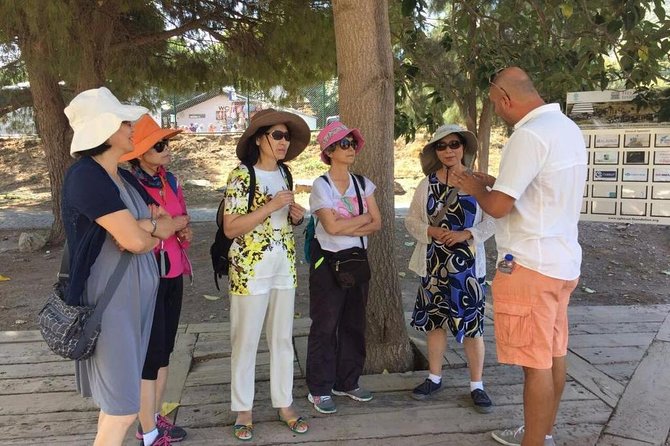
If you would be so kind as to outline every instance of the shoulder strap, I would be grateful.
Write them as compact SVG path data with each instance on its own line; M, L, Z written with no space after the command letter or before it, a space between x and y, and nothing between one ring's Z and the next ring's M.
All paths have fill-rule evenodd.
M363 215L363 204L359 186L356 177L358 175L352 174L351 173L353 180L356 194L359 208L359 215ZM362 247L363 248L365 249L365 246L363 237L361 235L360 239Z
M167 181L171 188L175 194L175 195L178 194L178 182L176 177L172 172L168 171L167 170L166 175Z
M289 190L293 190L293 178L289 166L283 163L278 163L279 168L281 169L288 183L288 188Z
M365 177L362 175L357 174L353 174L356 179L358 179L359 184L360 184L363 191L365 191L366 185L365 181Z
M250 179L249 188L248 205L247 214L252 210L253 200L255 194L256 184L255 170L254 170L253 166L247 163L243 163L247 168L249 172Z

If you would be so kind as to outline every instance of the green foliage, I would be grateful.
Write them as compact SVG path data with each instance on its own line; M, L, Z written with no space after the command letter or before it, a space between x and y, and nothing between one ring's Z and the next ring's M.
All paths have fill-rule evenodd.
M547 101L563 102L567 91L592 90L611 88L647 88L659 81L668 63L667 55L670 50L670 27L666 21L666 12L663 0L591 0L584 2L569 0L549 0L540 3L528 0L457 0L453 2L414 0L403 2L401 11L394 16L394 49L396 57L396 132L411 139L419 126L432 131L442 120L443 114L451 104L458 104L462 118L475 131L480 124L477 112L487 99L488 77L497 69L512 65L520 66L529 72Z

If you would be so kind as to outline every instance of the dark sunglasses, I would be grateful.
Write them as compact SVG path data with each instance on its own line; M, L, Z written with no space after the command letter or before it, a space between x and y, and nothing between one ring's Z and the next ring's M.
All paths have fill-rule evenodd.
M350 140L345 138L332 145L332 149L333 151L336 147L340 147L343 150L347 150L351 148L355 150L357 149L358 145L357 141L354 139Z
M452 140L454 141L446 142L440 141L436 143L435 144L434 146L436 151L443 151L447 149L448 148L452 150L456 150L462 146L463 146L462 142L461 142L457 140Z
M266 133L266 135L270 135L274 140L279 141L283 138L284 139L289 143L291 139L290 134L287 130L287 132L278 131L280 130L276 130L269 133Z
M162 140L158 142L152 147L156 152L157 153L161 153L166 149L168 148L168 144L169 144L167 140Z

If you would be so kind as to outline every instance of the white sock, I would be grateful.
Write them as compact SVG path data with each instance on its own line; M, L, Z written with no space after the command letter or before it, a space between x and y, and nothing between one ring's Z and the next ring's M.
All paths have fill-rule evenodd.
M157 438L159 434L159 432L157 428L155 428L151 431L143 434L143 442L145 446L149 446L152 445Z
M553 438L553 436L551 435L545 435L545 440L548 440Z
M435 384L440 384L441 382L442 377L438 375L435 375L431 373L430 375L429 373L428 379L429 379Z
M482 381L471 381L470 384L470 390L471 392L477 389L482 390L484 390L483 383Z

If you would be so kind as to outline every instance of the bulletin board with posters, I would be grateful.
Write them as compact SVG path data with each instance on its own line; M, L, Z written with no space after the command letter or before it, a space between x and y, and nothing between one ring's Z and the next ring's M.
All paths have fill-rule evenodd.
M588 154L588 172L581 210L581 219L591 221L617 222L651 224L670 224L670 123L657 121L653 110L641 108L632 101L635 96L634 91L598 91L588 92L568 93L566 112L581 128Z

